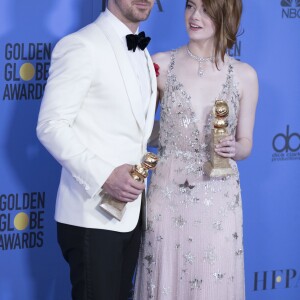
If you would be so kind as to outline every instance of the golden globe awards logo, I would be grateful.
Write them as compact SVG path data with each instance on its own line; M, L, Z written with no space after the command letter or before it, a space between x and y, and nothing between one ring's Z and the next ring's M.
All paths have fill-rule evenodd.
M300 18L300 0L281 0L282 14L282 18L294 19L299 18Z
M272 141L272 145L274 152L272 155L272 161L274 162L279 161L296 160L300 160L300 135L298 132L292 131L292 130L289 125L287 125L285 131L286 132L280 132L274 136Z
M2 93L2 101L13 100L39 100L42 98L48 75L50 63L52 47L51 43L7 43L4 47L4 89Z
M41 247L43 246L44 232L44 220L45 198L45 193L33 192L32 193L14 194L0 194L0 250L4 251L7 250L15 250Z

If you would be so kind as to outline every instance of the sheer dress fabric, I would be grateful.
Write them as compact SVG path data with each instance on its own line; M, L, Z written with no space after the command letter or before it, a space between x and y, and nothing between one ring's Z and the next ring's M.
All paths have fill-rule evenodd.
M160 133L159 140L159 161L157 167L152 176L148 194L148 228L144 233L142 245L140 252L135 285L134 300L244 300L244 270L242 216L242 204L238 169L235 161L230 160L230 164L235 171L234 175L217 178L210 178L204 174L203 164L210 158L209 150L212 125L212 106L205 108L205 111L198 111L185 87L178 79L174 71L177 50L173 50L171 56L166 86L161 104ZM226 62L226 80L219 88L218 98L227 100L229 107L229 133L235 135L239 105L239 95L234 74L235 59L227 57ZM204 114L207 118L199 118Z

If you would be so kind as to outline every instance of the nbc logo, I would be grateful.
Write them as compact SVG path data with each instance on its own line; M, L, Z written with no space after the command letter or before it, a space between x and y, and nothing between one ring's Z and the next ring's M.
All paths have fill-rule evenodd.
M282 0L281 2L281 6L284 7L291 7L293 6L300 7L300 0Z
M282 14L282 18L286 18L291 19L300 18L300 0L281 0Z

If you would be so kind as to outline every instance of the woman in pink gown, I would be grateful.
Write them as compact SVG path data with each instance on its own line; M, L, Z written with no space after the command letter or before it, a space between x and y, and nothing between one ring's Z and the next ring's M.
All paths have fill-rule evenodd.
M251 151L255 113L258 96L258 84L256 72L251 66L228 56L225 52L234 45L238 31L242 7L241 0L189 0L186 2L185 19L189 40L187 45L175 50L154 55L152 60L159 66L158 75L158 90L161 107L159 146L159 162L152 178L148 194L148 227L144 237L139 259L134 296L134 300L244 300L244 259L242 217L242 204L239 174L236 161L247 158ZM204 166L209 159L213 125L213 107L217 98L227 102L229 108L228 125L227 130L229 134L213 150L220 156L228 158L234 174L214 178L207 175Z

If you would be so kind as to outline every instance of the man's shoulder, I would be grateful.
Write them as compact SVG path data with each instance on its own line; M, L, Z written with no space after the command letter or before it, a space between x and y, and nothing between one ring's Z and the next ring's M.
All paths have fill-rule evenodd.
M98 19L74 32L70 33L59 40L59 43L69 42L76 41L80 41L83 43L87 43L87 44L97 40L98 41L104 38L105 38L105 36L102 31L101 28L98 23L99 23L99 17Z

